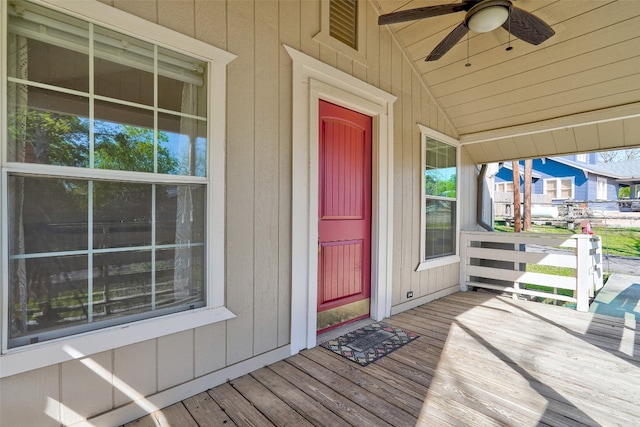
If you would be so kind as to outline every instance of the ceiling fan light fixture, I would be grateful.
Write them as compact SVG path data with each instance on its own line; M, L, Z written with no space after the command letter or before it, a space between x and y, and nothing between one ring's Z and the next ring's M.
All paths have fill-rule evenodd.
M489 0L480 3L470 9L465 18L465 23L470 30L479 33L489 32L499 27L509 18L509 9L511 5L511 1L498 1Z

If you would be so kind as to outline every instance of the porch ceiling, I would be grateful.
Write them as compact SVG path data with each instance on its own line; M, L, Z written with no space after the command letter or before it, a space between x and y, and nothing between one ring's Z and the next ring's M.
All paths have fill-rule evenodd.
M557 34L536 47L511 36L512 51L505 51L510 35L502 28L483 34L469 33L469 67L464 67L467 60L467 41L466 36L439 60L430 62L423 61L431 51L464 17L464 12L390 25L393 35L404 49L461 140L468 148L473 159L479 163L580 152L640 147L640 1L583 0L579 1L555 0L517 0L513 5L531 12L548 23ZM401 10L453 2L438 0L375 0L381 14Z

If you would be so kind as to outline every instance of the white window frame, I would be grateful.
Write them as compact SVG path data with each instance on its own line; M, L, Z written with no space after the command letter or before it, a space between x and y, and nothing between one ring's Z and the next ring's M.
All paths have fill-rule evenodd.
M596 189L596 199L599 200L607 200L607 195L608 179L605 177L597 176Z
M568 177L548 178L543 180L543 194L547 196L548 192L547 185L549 181L556 181L556 194L551 197L553 199L562 200L575 199L575 178L570 176ZM564 180L571 180L571 195L567 198L561 197L561 182Z
M453 146L456 148L456 227L455 236L460 236L460 182L461 146L460 142L446 135L422 125L418 124L421 134L421 165L420 174L421 178L420 207L421 218L420 231L420 262L415 271L420 271L460 262L460 257L459 238L456 242L455 254L425 260L426 252L424 244L426 237L426 217L425 194L425 181L422 177L426 162L426 138L428 137Z
M496 185L495 191L502 192L512 192L512 188L511 190L509 190L506 188L510 183L513 187L513 181L505 181L494 184ZM502 188L502 190L501 190L497 187L501 186Z
M357 50L336 39L330 35L330 0L321 0L321 31L314 36L313 40L331 48L361 64L368 67L368 62L366 58L366 35L364 30L366 27L366 11L367 3L362 0L358 0L357 7Z
M0 378L116 348L225 320L235 317L224 305L225 285L224 271L225 155L226 67L236 56L213 46L93 0L70 2L66 0L31 0L31 2L126 34L202 60L208 63L208 168L206 181L208 182L206 269L206 307L124 324L16 348L8 350L8 327L6 319L8 311L8 253L7 170L6 147L2 146L0 150L0 164L4 168L0 177L2 192L2 227L0 231L0 257L2 261L2 275L1 279L2 297L0 324L2 332L2 353L0 357ZM2 85L0 104L0 127L2 134L0 141L4 146L7 126L6 96L7 66L6 55L1 53L0 79ZM3 0L0 4L0 46L6 46L7 2Z

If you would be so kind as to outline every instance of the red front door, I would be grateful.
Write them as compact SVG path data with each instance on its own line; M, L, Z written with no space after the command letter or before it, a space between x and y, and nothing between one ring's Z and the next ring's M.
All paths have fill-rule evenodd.
M318 275L318 331L324 331L350 321L369 316L371 244L371 137L372 121L371 117L320 100L319 111L319 210Z

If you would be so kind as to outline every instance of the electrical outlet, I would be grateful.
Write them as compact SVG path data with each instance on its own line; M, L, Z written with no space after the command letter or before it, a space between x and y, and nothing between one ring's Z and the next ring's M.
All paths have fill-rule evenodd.
M407 298L412 298L413 296L413 291L408 291L407 294Z

